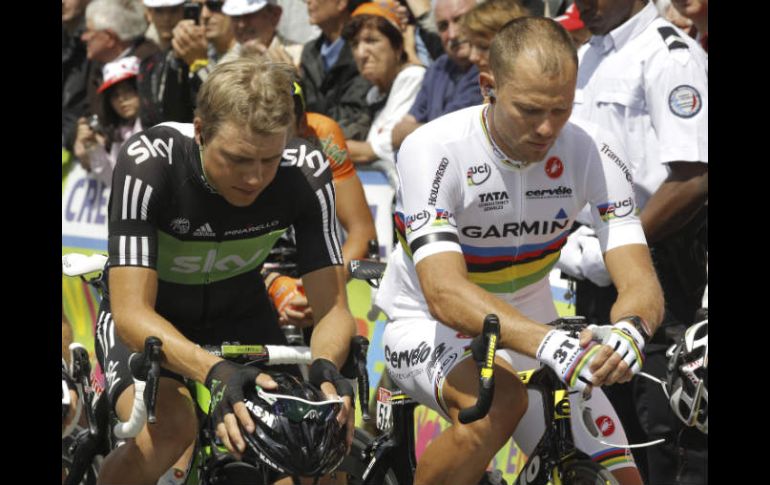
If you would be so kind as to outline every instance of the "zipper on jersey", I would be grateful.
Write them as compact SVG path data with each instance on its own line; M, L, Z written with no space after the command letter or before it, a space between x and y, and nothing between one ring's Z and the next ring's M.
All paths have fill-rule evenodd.
M211 268L213 268L213 263L209 265L208 260L204 266L206 270L203 275L202 296L201 319L201 323L204 328L209 328L213 325L208 315L209 295L209 286L211 279ZM213 257L211 257L211 261L216 261L216 257L218 256L218 251L219 247L217 243L217 247L214 250Z

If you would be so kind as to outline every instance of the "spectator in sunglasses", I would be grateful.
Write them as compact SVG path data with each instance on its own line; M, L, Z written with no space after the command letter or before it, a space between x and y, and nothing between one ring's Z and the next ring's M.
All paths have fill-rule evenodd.
M214 67L236 44L230 17L222 12L224 0L193 0L201 5L199 23L189 19L183 20L177 24L173 31L172 47L176 55L187 64L190 76L192 94L194 100L200 86L206 79L209 73Z
M302 50L302 46L291 42L282 37L277 30L283 11L277 0L226 0L222 11L231 18L234 33L237 43L232 51L233 59L241 55L250 56L266 55L271 61L288 63L298 68Z

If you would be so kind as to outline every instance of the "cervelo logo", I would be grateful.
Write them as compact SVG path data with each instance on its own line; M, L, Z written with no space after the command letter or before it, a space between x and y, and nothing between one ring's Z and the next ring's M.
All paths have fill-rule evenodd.
M557 187L552 189L540 189L528 190L525 194L527 198L539 199L554 198L567 198L571 197L573 192L572 188L561 185Z
M409 367L425 362L431 354L432 347L423 341L415 348L398 352L391 352L390 347L386 345L385 348L385 361L390 364L391 368L401 368L403 364Z
M418 230L427 224L430 218L430 213L426 210L419 212L419 213L407 216L405 222L407 235L412 232Z
M283 157L284 161L281 162L281 166L294 166L301 167L306 164L310 169L315 169L314 176L319 177L330 165L320 150L312 149L309 153L306 145L302 144L299 148L288 148L283 151Z
M152 157L168 158L169 164L172 164L172 152L174 139L170 137L166 143L161 138L156 139L151 142L147 136L143 134L127 148L127 154L134 157L134 161L137 165L142 163Z
M222 272L229 272L234 271L251 266L258 260L264 249L259 249L252 257L247 260L238 255L226 255L217 259L217 250L209 250L205 258L201 256L178 256L173 259L173 265L169 270L178 273L189 274L199 272L208 273L214 270Z
M489 164L485 163L483 165L479 165L469 168L467 172L467 184L470 186L483 184L487 180L488 180L491 174L491 168Z
M619 218L627 216L633 212L634 206L634 201L632 196L624 200L616 202L608 202L597 206L601 219L606 222L614 218Z

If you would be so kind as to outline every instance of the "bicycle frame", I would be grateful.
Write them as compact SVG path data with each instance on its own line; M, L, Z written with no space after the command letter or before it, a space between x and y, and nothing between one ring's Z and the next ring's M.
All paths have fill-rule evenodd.
M576 459L591 459L588 455L575 448L571 428L571 408L567 389L549 367L518 372L518 376L528 388L540 391L542 395L544 417L546 425L544 433L519 474L513 485L544 485L550 482L554 485L561 485L561 475L560 470L564 462Z

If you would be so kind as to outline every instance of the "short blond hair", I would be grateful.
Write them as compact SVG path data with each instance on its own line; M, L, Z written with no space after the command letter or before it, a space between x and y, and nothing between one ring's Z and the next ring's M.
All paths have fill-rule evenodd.
M501 84L513 74L516 61L520 55L524 54L537 60L543 75L556 76L565 72L568 65L573 69L577 69L578 62L577 51L569 34L560 24L552 19L543 17L521 17L508 22L495 36L490 46L489 65L497 83Z
M469 35L487 38L492 38L505 24L513 19L529 15L528 10L522 6L519 0L488 0L476 5L470 11L463 15L460 21L460 25Z
M294 67L288 64L259 59L241 57L230 61L217 65L200 88L197 98L196 116L201 119L201 130L204 141L213 138L222 123L230 121L240 126L247 126L253 134L271 134L278 133L294 123L292 92L292 82L294 78Z

